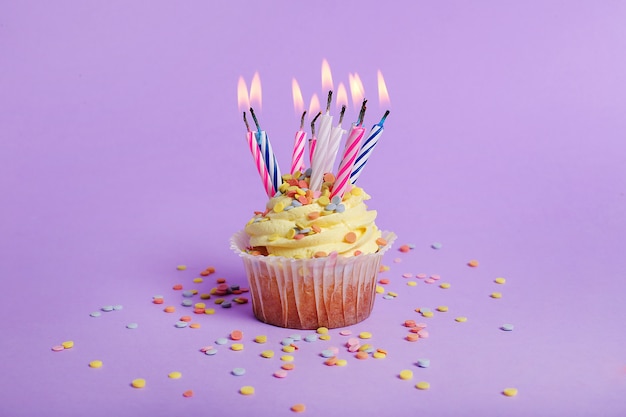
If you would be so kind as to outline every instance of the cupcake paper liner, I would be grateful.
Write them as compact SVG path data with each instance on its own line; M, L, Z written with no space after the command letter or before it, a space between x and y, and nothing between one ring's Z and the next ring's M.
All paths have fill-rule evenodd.
M373 307L376 285L376 280L382 256L392 245L396 237L393 232L383 231L382 236L388 243L377 252L351 257L344 257L332 252L328 257L301 259L295 259L278 256L255 256L244 252L249 244L249 237L243 230L234 234L231 239L231 247L243 260L249 283L254 315L260 321L280 327L299 329L315 329L319 327L335 328L348 326L362 321L369 316Z

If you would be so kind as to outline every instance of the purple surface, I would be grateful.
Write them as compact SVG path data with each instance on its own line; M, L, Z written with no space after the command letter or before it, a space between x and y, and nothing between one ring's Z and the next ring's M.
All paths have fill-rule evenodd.
M417 2L409 8L378 2L280 2L272 8L248 0L212 8L211 2L22 2L0 4L0 239L2 388L1 416L106 416L207 414L288 416L293 403L306 403L308 416L368 415L621 416L626 414L625 250L626 246L626 117L626 5L622 2ZM358 361L342 349L348 367L324 367L320 351L346 341L335 329L329 342L299 343L294 369L284 381L271 376L279 368L280 339L300 331L273 328L254 321L249 304L195 318L202 329L175 329L173 324L184 312L175 282L207 292L219 277L244 286L243 266L228 247L228 240L265 201L244 138L244 129L236 102L236 81L259 71L263 85L263 108L258 113L285 168L299 119L292 110L290 78L298 78L306 98L321 92L319 69L323 57L328 58L336 84L358 71L371 101L366 124L379 119L375 83L376 69L382 70L391 95L392 109L384 136L358 182L373 196L369 207L379 210L379 227L397 232L398 244L415 243L413 252L386 255L388 289L400 295L394 300L377 299L372 317L351 330L373 332L372 345L389 350L387 359ZM234 329L244 330L244 352L221 347L213 358L197 350ZM448 290L422 283L409 288L402 273L436 273L453 286ZM404 340L406 318L427 322L431 336L414 344ZM414 308L447 305L451 311L421 320ZM179 311L168 315L150 300L159 293ZM202 284L193 286L191 280L209 264L218 270ZM93 319L89 313L111 303L125 308ZM49 348L66 340L75 340L74 349L56 353ZM241 385L255 385L256 395L247 398L237 393ZM139 376L147 379L147 387L138 391L128 385ZM413 369L415 378L405 382L396 377L402 369ZM519 395L511 399L500 394L505 387L518 387ZM263 348L277 351L272 360L258 357ZM430 369L415 367L418 358L430 358ZM251 339L265 333L270 342L258 346ZM429 391L416 390L416 381L431 382ZM246 367L245 376L229 375L233 367ZM99 370L86 366L94 358L105 362ZM512 333L498 330L504 322L516 325ZM166 378L172 370L184 373L179 381ZM477 269L465 265L471 258L481 261ZM508 280L502 287L492 281L500 275ZM470 318L465 324L452 320L461 314ZM492 291L502 291L503 299L490 299ZM130 321L140 324L134 331L124 328ZM441 250L430 249L432 242L443 242ZM193 399L181 394L194 389Z

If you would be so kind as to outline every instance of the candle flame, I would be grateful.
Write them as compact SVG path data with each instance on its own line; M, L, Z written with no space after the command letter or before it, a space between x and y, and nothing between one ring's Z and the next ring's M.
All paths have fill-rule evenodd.
M345 86L342 81L338 86L337 90L336 99L337 108L339 108L343 105L348 105L348 98L347 91Z
M317 94L313 94L312 98L311 99L309 107L308 114L312 116L316 114L320 111L320 102L318 97Z
M250 91L250 105L259 109L259 111L262 107L262 93L260 77L258 72L255 73L251 82Z
M295 111L298 115L302 113L304 109L304 102L300 87L296 79L294 77L292 80L292 90L294 107Z
M351 94L354 108L360 108L363 99L365 95L364 87L358 74L354 73L355 74L349 73L349 81Z
M378 69L377 75L378 85L379 105L382 107L390 107L390 101L388 91L381 71Z
M322 84L322 88L324 92L334 89L333 84L332 76L331 72L330 67L327 60L324 58L322 62L321 71Z
M238 106L239 111L246 111L249 109L250 105L248 91L246 83L243 77L240 75L238 82L237 88Z

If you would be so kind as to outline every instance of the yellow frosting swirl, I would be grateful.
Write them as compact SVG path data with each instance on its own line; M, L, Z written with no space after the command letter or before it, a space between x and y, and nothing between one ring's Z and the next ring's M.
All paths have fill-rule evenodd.
M250 246L265 250L270 255L276 255L291 258L307 258L335 252L343 256L354 256L355 252L364 254L376 252L380 247L377 239L381 238L381 233L374 222L378 212L368 209L364 202L371 197L360 188L354 186L351 192L346 193L342 202L345 211L326 211L324 204L328 204L326 199L314 199L310 204L306 204L287 210L283 210L292 204L293 199L283 194L269 200L266 214L258 214L246 224L245 231L250 237Z

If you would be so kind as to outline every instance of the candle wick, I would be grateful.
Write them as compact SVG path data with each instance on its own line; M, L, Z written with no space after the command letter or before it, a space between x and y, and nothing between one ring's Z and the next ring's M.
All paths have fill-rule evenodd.
M388 109L384 114L379 123L380 126L382 127L387 117L390 113L390 112Z
M364 116L366 108L367 99L364 99L360 110L359 116L357 120L357 125L362 126L364 120Z
M259 132L261 132L261 129L257 118L252 107L250 108L250 112L256 125L258 133Z
M300 129L301 130L303 129L304 121L306 113L306 109L303 113L301 118Z
M332 94L333 94L332 90L329 90L328 95L327 102L326 113L329 113L330 108L332 100Z
M340 126L342 123L345 113L346 109L346 105L342 105L342 109L341 109L339 121L338 125Z
M315 137L315 123L319 116L322 114L321 111L314 117L314 118L311 123L312 137Z
M244 110L243 115L243 120L247 129L248 132L250 132L250 129L248 121L247 120L246 113Z

